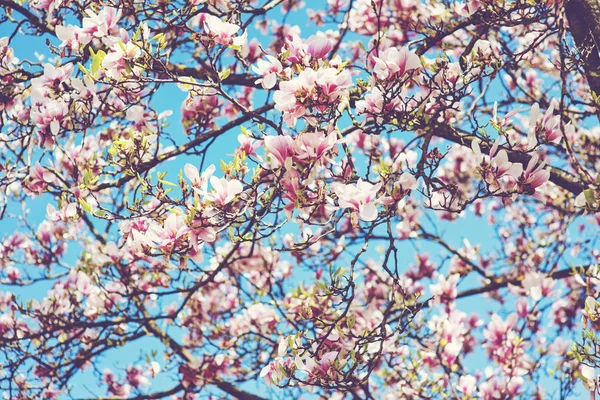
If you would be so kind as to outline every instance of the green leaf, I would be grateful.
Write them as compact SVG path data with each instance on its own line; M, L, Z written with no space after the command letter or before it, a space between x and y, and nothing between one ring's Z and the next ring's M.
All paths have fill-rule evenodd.
M592 207L595 207L596 199L595 201L594 191L591 189L586 189L585 191L584 189L584 194L587 204Z
M222 70L219 74L219 79L222 81L226 79L226 78L230 76L231 72L230 68L229 68Z
M351 314L347 319L347 325L349 329L352 329L356 321L356 316L355 314Z
M80 205L84 211L89 212L87 213L92 213L92 209L90 205L82 198L79 198L78 200Z
M95 55L94 53L92 60L91 73L94 78L98 77L97 76L98 71L106 54L103 50L99 50Z
M78 61L77 65L82 72L87 76L91 75L90 74L88 70L79 62Z

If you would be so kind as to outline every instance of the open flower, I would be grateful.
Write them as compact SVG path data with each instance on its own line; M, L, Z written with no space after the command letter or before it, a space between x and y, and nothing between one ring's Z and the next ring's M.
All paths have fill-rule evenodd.
M204 28L211 36L215 42L227 46L234 43L234 35L241 29L238 25L231 23L222 21L221 19L213 15L205 15L205 21Z
M421 66L420 60L416 53L412 52L406 47L400 49L392 47L384 51L379 53L379 56L373 58L375 62L374 73L379 79L388 80L397 77L401 77L408 72L416 69Z
M379 183L374 185L361 179L359 179L356 185L350 184L346 185L342 184L337 184L332 188L338 197L338 203L341 208L349 208L358 213L361 220L368 222L375 220L377 218L378 214L376 206L376 195L383 184Z
M296 77L289 81L284 81L279 84L279 89L274 94L275 109L284 112L284 121L290 126L294 126L297 119L304 116L308 108L313 108L320 112L325 112L332 106L337 106L341 101L341 99L348 97L348 90L352 85L352 76L348 70L339 71L334 68L323 68L316 70L310 68L306 68Z
M210 182L216 192L208 194L208 198L217 204L223 206L231 202L237 195L243 191L243 187L241 182L234 179L229 181L224 178L218 178L213 176L210 178Z
M541 162L536 168L539 158L536 153L530 160L521 178L521 185L529 188L533 191L548 181L550 177L550 171L544 169L545 165L545 162Z
M291 158L294 154L293 146L294 142L290 136L267 136L264 140L264 145L267 151L274 159L272 162L273 167L276 168L281 167L286 165L286 161Z
M184 167L184 173L187 178L191 181L194 192L195 191L199 194L204 195L207 191L207 187L209 179L211 178L215 170L215 166L211 165L200 175L199 171L196 167L191 164L187 163Z
M277 75L283 71L283 67L280 61L276 58L267 54L266 61L261 59L257 61L257 65L252 67L253 71L262 76L263 77L255 81L256 84L262 84L263 88L268 90L274 87L276 83L277 79Z

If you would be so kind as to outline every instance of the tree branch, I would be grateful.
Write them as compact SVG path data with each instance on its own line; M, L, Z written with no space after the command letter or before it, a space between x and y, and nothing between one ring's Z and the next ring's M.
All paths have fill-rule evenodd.
M587 80L591 91L597 95L600 95L600 60L598 43L600 42L600 3L596 0L569 0L565 6L565 10L571 33L581 56Z
M47 24L41 20L28 9L10 0L0 0L0 5L6 9L11 9L17 12L26 17L27 21L32 25L37 28L44 33L55 34L55 31L53 26Z
M210 139L217 137L226 132L252 119L257 114L261 114L271 110L274 106L273 102L250 112L218 128L197 136L196 138L188 142L169 152L159 155L154 159L138 166L138 172L144 172L152 168L162 162L181 154L198 145ZM112 187L118 187L122 185L135 177L130 175L125 175L115 181L104 182L90 189L92 191L97 191Z
M215 82L219 80L218 75L213 71L208 71L207 69L199 67L189 67L178 64L168 64L166 68L171 73L180 76L188 76L198 80L211 80ZM254 82L261 77L248 74L233 74L220 81L222 85L234 85L258 88L263 87L259 84Z
M197 362L193 354L186 348L180 344L174 339L160 328L156 322L152 319L148 312L138 299L134 299L135 304L138 309L147 320L143 323L148 333L151 334L157 338L166 346L179 356L186 362L194 366ZM206 382L213 385L214 385L223 391L233 396L239 400L267 400L263 398L235 387L232 383L221 381L216 382Z
M581 193L586 187L575 175L555 167L549 166L550 174L550 181L575 195ZM470 148L471 143L475 136L458 131L446 124L438 124L431 129L435 136L439 137ZM532 157L523 152L506 149L510 162L518 162L526 166ZM480 143L481 151L489 154L490 148L485 143ZM421 127L424 129L428 129L428 127Z

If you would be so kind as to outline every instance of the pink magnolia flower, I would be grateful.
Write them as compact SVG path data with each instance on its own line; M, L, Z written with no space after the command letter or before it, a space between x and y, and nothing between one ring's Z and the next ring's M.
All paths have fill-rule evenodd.
M477 140L473 140L471 144L472 149L475 154L476 160L480 167L480 171L485 180L490 183L493 190L503 189L507 186L498 180L504 177L510 177L514 182L521 176L523 169L522 165L519 163L513 163L508 160L508 154L504 149L498 150L500 137L499 136L492 147L491 146L489 157L487 155L483 155Z
M289 53L286 59L288 61L297 64L304 64L305 57L307 60L306 64L308 65L308 56L306 52L307 51L307 47L303 40L296 34L294 33L286 40L284 49L281 49L289 52Z
M579 369L584 385L587 390L592 391L596 390L598 385L596 373L594 368L584 364L582 364Z
M380 79L386 80L391 79L394 77L401 77L408 72L420 68L421 64L419 57L413 52L406 47L400 49L392 47L384 51L379 53L379 56L374 57L375 65L373 72Z
M369 113L374 114L378 114L382 112L384 107L384 98L382 93L380 89L376 87L373 87L370 92L367 93L364 98L356 102L356 109L359 114L365 114Z
M274 157L273 164L272 162L274 168L278 168L286 165L286 161L291 158L294 154L294 140L289 136L266 136L264 139L264 145L268 153Z
M472 397L477 389L477 384L476 386L477 381L475 377L471 375L462 375L459 379L458 385L456 387L458 391L462 393L466 396L470 398Z
M541 122L538 121L539 117L539 104L535 103L532 107L529 120L528 143L531 148L537 144L536 133L540 128L545 138L548 142L555 143L561 142L562 134L560 127L560 115L554 115L555 102L553 99Z
M438 283L430 285L430 291L432 296L434 296L434 304L449 304L455 300L457 295L457 287L460 276L459 274L452 274L447 279L444 275L440 274L438 277Z
M314 160L319 159L322 155L331 150L332 150L337 142L337 131L332 131L326 135L320 131L313 131L311 132L304 132L299 135L295 141L294 144L295 151L298 159L303 160L309 159Z
M144 373L143 369L139 366L131 366L126 369L126 378L130 385L135 388L139 388L141 386L149 385L150 383L147 377L142 373Z
M47 101L37 107L34 107L31 112L31 117L33 121L39 129L40 141L40 146L50 149L55 145L55 136L59 134L63 121L68 117L69 113L68 105L66 102L59 100L54 100L52 101Z
M491 165L496 168L495 173L496 177L499 178L506 176L509 176L516 179L521 175L523 169L522 164L518 163L513 163L508 161L508 156L507 152L503 149L496 153L498 145L497 143L490 149Z
M62 209L58 210L51 204L48 204L46 208L46 212L49 220L54 222L61 221L66 221L71 218L77 215L77 205L74 203L67 203L63 205Z
M141 53L140 48L132 41L130 41L125 44L119 42L114 45L109 53L104 58L102 62L102 67L104 68L106 76L119 80L128 72L127 69L133 67L131 63L139 57Z
M164 251L170 251L181 237L189 232L189 229L185 222L186 216L171 213L165 221L163 227L155 224L150 226L146 234L148 240Z
M37 162L31 169L28 176L26 180L26 184L25 189L29 194L41 194L49 186L47 185L55 182L56 178L53 173L44 168Z
M484 336L486 341L483 347L489 350L487 352L493 352L502 346L508 333L511 332L518 320L517 314L511 314L507 317L506 321L502 320L500 316L494 313L491 318L491 320L484 331Z
M478 10L484 2L481 0L469 0L463 5L463 10L467 12L468 14L472 14Z
M511 119L512 117L520 112L520 109L516 109L511 111L505 115L502 119L499 118L497 112L497 102L494 102L493 111L493 116L491 121L499 127L502 128L506 127L510 125L512 121Z
M104 7L97 15L90 9L86 10L87 17L83 18L82 23L82 32L90 38L86 41L82 39L82 44L87 44L93 37L100 38L112 35L118 35L118 29L117 24L122 15L121 10L111 7Z
M332 49L332 45L329 39L314 39L309 43L307 51L310 56L316 59L321 59L325 58Z
M538 142L536 137L537 121L539 117L539 104L536 102L532 107L530 113L529 121L528 138L528 145L531 149L536 146Z
M264 379L267 385L276 384L284 378L283 370L281 361L282 361L281 357L277 357L274 361L266 365L260 372L259 377Z
M528 272L522 282L522 287L530 298L535 301L539 301L543 297L547 297L551 295L552 290L556 284L555 280L541 272Z
M197 233L192 231L193 232L189 235L189 239L192 247L189 252L190 258L199 264L203 262L204 258L202 250L203 250L204 243L199 240L200 238Z
M243 187L241 182L235 179L229 181L224 178L219 178L212 176L210 178L210 182L215 191L214 193L210 193L207 197L212 201L219 205L223 206L231 202L237 195L243 191Z
M560 129L560 122L561 118L560 115L554 115L554 107L555 103L553 100L550 105L543 118L542 123L543 132L546 140L552 143L559 143L562 137L562 133Z
M280 182L280 183L285 190L283 195L281 196L291 201L284 206L284 211L288 220L292 219L291 218L298 199L298 192L301 188L300 181L300 175L296 169L291 168L287 169Z
M335 367L335 361L338 355L338 351L330 351L332 352L325 353L320 359L318 363L312 358L307 358L305 363L302 369L312 375L319 376L330 376L332 373L331 369Z
M338 183L333 185L333 189L337 196L339 205L342 208L349 208L358 213L361 219L362 220L368 222L375 220L377 218L378 214L376 206L376 197L377 193L381 187L383 183L373 184L359 179L356 185L348 184L347 185Z
M223 104L220 98L214 90L210 89L198 95L194 93L190 92L187 98L182 104L181 115L182 113L182 123L188 135L194 126L202 129L212 129L215 125L215 119L222 115L222 111Z
M408 173L402 173L396 182L394 182L394 188L400 192L404 195L408 191L416 189L418 187L418 183L416 179L412 174Z
M62 0L32 0L30 3L31 7L34 8L41 10L45 10L49 15L48 14L48 19L50 19L55 10L61 6L62 2Z
M56 67L48 63L44 65L44 74L38 78L32 79L32 86L36 88L50 88L62 90L60 86L61 84L69 79L73 71L73 64L67 64L62 67Z
M242 153L247 156L251 156L258 157L255 151L258 148L263 144L263 140L256 140L242 133L237 136L237 138L240 145L235 149L235 154L239 154Z
M234 40L234 37L241 28L237 25L232 23L222 21L221 19L213 15L209 14L205 15L204 26L205 29L217 43L226 46L233 44Z
M198 168L188 163L184 167L184 173L187 178L191 181L193 190L199 194L204 196L207 192L208 182L211 177L216 169L214 165L211 165L200 175Z
M352 80L350 72L348 70L344 70L341 72L334 68L327 68L317 70L316 83L330 102L346 94L346 90L352 85Z
M268 90L274 87L276 83L277 79L277 75L283 71L283 67L280 61L276 58L272 56L266 55L267 61L261 59L257 61L257 65L252 67L253 71L262 76L263 77L255 81L256 84L262 84L263 88Z
M545 162L541 162L536 168L536 164L538 163L539 158L536 153L530 160L526 168L521 177L521 185L525 186L529 188L534 191L539 187L548 181L550 177L550 171L545 169Z
M63 42L60 44L60 48L65 47L72 50L77 52L82 44L87 44L91 40L90 36L86 34L78 27L71 25L66 26L60 25L56 25L56 36Z
M348 70L339 71L334 68L328 68L320 69L316 71L311 68L306 68L295 78L289 81L280 82L279 89L274 93L275 108L284 113L284 120L290 126L294 126L296 122L297 118L303 117L306 113L306 109L312 107L321 112L325 111L330 107L337 104L340 99L348 96L348 89L352 84L352 77Z

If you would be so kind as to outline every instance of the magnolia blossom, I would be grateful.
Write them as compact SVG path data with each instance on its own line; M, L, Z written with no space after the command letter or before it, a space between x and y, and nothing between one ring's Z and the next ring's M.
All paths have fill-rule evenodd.
M252 138L245 134L242 133L237 136L238 142L241 144L235 149L235 154L239 155L243 153L246 156L252 156L256 157L260 159L260 158L255 151L263 144L263 140L256 140Z
M32 79L32 86L38 88L42 87L47 88L61 89L59 85L60 85L68 80L72 74L73 70L73 64L70 63L64 66L60 67L56 67L48 63L44 65L44 72L42 76L38 78Z
M69 112L67 102L57 100L45 102L38 107L32 109L31 114L32 121L39 127L40 142L40 146L49 149L53 148L55 143L55 138L59 133L64 121L68 118Z
M374 73L377 77L384 80L388 80L394 77L401 77L408 72L419 68L421 64L419 57L417 54L411 51L406 47L399 48L391 47L384 51L379 53L379 55L373 58L375 62Z
M37 162L30 170L27 180L26 192L30 194L40 194L47 189L48 185L54 183L56 179L55 175L47 169L43 167Z
M586 389L590 391L595 391L598 386L597 378L596 373L594 368L584 364L582 364L580 368L580 374L583 379L583 382Z
M237 25L232 23L222 21L221 19L213 15L207 14L205 16L204 28L216 42L222 45L227 46L231 44L236 45L242 45L243 41L242 37L234 37L241 28Z
M231 202L237 195L243 191L243 187L241 182L235 179L231 180L228 180L224 178L219 178L212 176L210 178L210 182L215 192L208 194L208 198L212 201L219 205L223 206Z
M404 87L399 96L394 96L392 99L384 98L384 95L379 88L375 86L370 89L370 92L367 92L363 99L356 102L356 109L359 114L366 115L368 119L375 118L378 123L382 123L387 113L392 113L395 111L401 111L406 109L406 106L401 99L406 96L407 91Z
M136 60L141 54L141 50L136 44L130 41L125 44L120 43L116 43L108 54L104 58L102 62L102 66L105 70L105 74L109 77L118 80L122 79L122 77L128 73L128 70L133 68L132 62Z
M457 390L464 394L464 395L469 397L469 398L473 396L477 389L477 381L475 377L471 375L464 375L460 377L457 387L456 385Z
M265 366L260 372L259 377L264 379L267 385L276 384L284 378L285 376L283 369L281 365L282 358L278 357L272 362Z
M320 59L325 58L332 48L332 45L329 39L313 39L309 44L307 50L308 54L312 57L316 59Z
M535 301L539 301L542 297L546 297L550 295L553 288L554 288L556 281L550 277L547 277L544 273L538 272L528 272L522 282L522 286L526 293Z
M418 187L418 183L416 179L412 174L408 173L402 173L396 182L394 182L394 188L400 191L404 194L410 190L414 190Z
M445 303L447 304L455 299L457 295L457 287L460 276L459 274L452 274L447 278L443 275L438 275L438 283L430 285L430 289L431 295L435 298L434 301L435 304Z
M291 161L291 157L295 154L293 149L294 143L293 139L289 136L266 136L264 139L264 144L265 148L269 154L273 156L274 160L272 162L274 168L282 167L282 166L286 165L287 160Z
M536 129L537 127L537 121L539 114L539 104L536 102L532 107L530 113L529 121L528 138L528 145L531 149L537 145Z
M184 215L180 215L173 213L167 217L162 227L158 225L151 225L146 234L147 239L152 243L156 243L156 247L160 248L165 251L170 251L175 245L179 239L189 232L189 229L186 224Z
M216 168L214 165L210 165L200 176L199 170L191 164L187 163L184 167L184 173L187 178L191 181L194 192L195 190L198 194L205 195L207 192L208 180L211 178Z
M538 161L539 159L536 153L530 160L526 168L521 177L521 184L527 186L533 191L548 181L550 177L550 171L545 169L545 162L541 162L538 166Z
M296 77L289 81L284 81L279 84L279 89L274 93L275 108L284 113L284 119L289 126L294 126L296 122L297 118L303 117L306 113L308 108L313 108L321 112L325 112L331 106L337 104L340 98L348 96L348 89L352 84L352 79L349 70L338 71L336 68L325 68L317 70L310 68L306 68Z
M501 128L502 128L506 127L510 125L512 121L511 118L515 115L519 113L521 111L518 108L513 110L508 113L501 119L498 116L498 112L497 110L498 106L497 102L494 102L493 111L493 116L491 121L496 125Z
M377 218L378 214L376 206L377 201L376 198L377 193L381 187L383 183L373 184L359 179L356 185L350 184L345 185L343 184L334 184L333 189L338 197L338 203L341 208L349 208L358 213L361 220L368 222L375 220Z
M299 135L294 142L295 151L298 159L305 160L307 159L314 160L318 159L327 152L333 149L338 140L337 135L337 131L332 131L326 135L320 131L314 131L310 132L305 132Z
M532 107L529 122L528 143L531 148L537 144L536 133L537 129L541 129L545 139L549 142L554 143L559 143L563 136L560 127L561 115L554 115L555 101L551 101L549 106L540 124L539 121L539 104L535 103Z
M262 84L263 88L268 90L274 87L276 83L277 79L277 75L283 71L283 67L280 61L276 58L272 56L266 55L267 61L261 59L257 61L257 65L252 67L253 71L264 77L255 81L256 84Z
M298 358L296 361L296 365L297 365L299 369L307 372L311 375L322 376L327 376L330 374L330 370L334 365L339 352L335 351L332 351L327 353L326 353L318 359L318 363L313 357L308 357L304 363Z
M509 162L506 150L502 149L498 151L500 137L499 136L490 150L489 156L482 154L479 144L477 140L472 140L471 145L472 149L475 154L476 160L480 167L480 171L484 179L491 184L493 190L505 189L506 185L499 180L504 177L510 177L513 183L521 176L523 169L522 164Z
M101 38L110 35L116 34L117 23L120 19L122 14L121 10L113 7L105 7L97 14L90 9L86 10L87 17L83 18L82 23L82 32L89 37ZM86 45L86 42L81 43Z
M289 53L286 60L297 64L303 64L308 65L309 57L307 53L307 44L295 33L285 41L285 49Z

